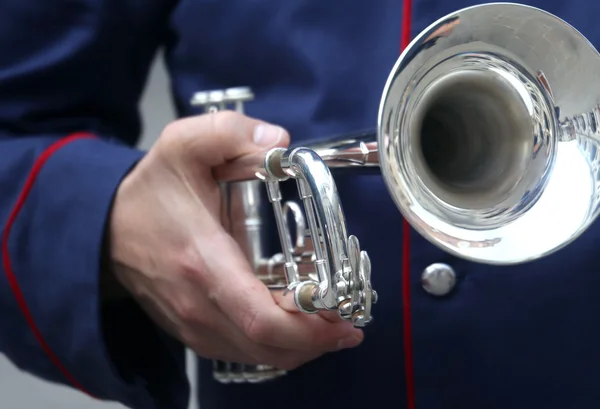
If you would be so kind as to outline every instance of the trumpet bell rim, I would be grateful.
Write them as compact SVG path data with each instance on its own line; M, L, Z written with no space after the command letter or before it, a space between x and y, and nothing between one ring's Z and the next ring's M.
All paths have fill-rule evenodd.
M411 42L398 59L387 80L379 107L377 135L381 172L394 202L410 225L431 243L456 256L481 263L503 265L531 261L559 250L577 238L597 218L600 196L600 155L595 154L600 136L600 109L597 102L600 91L595 75L600 67L600 54L576 29L554 15L534 7L510 3L489 3L456 11L433 23ZM461 119L482 124L475 133L464 130L455 133L466 150L488 138L487 167L478 173L479 189L470 189L442 183L445 176L435 175L424 157L422 146L424 119L441 106L449 113L452 100L469 108ZM487 106L483 103L491 93L497 96ZM502 176L493 180L482 176L498 173ZM478 111L478 105L489 107ZM456 92L461 86L465 93Z

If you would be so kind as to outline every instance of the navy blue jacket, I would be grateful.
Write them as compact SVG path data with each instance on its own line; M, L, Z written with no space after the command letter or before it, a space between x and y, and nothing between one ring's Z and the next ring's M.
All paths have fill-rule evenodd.
M0 301L0 350L22 369L48 380L72 386L99 399L115 400L136 409L185 409L189 394L185 376L183 347L154 327L133 303L126 301L99 308L99 275L104 231L113 196L121 179L143 154L133 147L140 134L138 105L152 59L160 46L165 48L174 101L181 116L195 114L187 102L195 91L241 85L253 87L258 99L247 105L247 114L286 126L295 142L373 127L383 86L404 42L442 15L477 2L467 0L285 1L219 0L1 0L0 5L0 218L1 234ZM600 226L594 224L575 244L545 259L515 267L491 267L470 263L445 254L410 230L403 230L403 222L379 176L340 178L338 182L351 230L372 258L374 284L380 295L364 344L355 349L325 356L272 383L260 385L219 385L212 380L210 361L200 360L200 401L202 409L345 408L364 408L368 405L412 409L593 409L600 403L600 326L597 321L600 310ZM593 0L537 0L528 2L562 17L580 30L595 46L600 46L600 2ZM447 262L457 271L458 284L449 296L435 298L425 292L420 284L421 271L433 262Z

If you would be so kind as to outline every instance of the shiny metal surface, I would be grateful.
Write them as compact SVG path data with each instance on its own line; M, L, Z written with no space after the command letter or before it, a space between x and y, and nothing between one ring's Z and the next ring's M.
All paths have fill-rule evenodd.
M414 228L432 243L459 257L490 264L510 264L524 262L548 255L573 241L596 219L598 212L598 135L600 83L597 79L600 68L599 54L583 36L564 21L539 9L517 4L497 3L466 8L440 19L419 35L399 58L389 77L383 93L378 120L378 138L382 173L394 201ZM444 158L437 157L430 151L445 152ZM428 142L430 146L424 150L422 144Z
M376 130L359 132L355 134L329 138L303 144L319 155L321 159L330 170L349 169L354 170L380 172L379 152ZM259 153L245 156L238 159L225 168L221 168L216 171L215 176L218 180L225 182L264 179L268 174L265 169L266 153Z
M456 256L476 262L491 264L520 264L555 252L573 241L597 218L600 195L599 105L600 89L600 55L578 31L557 17L534 7L509 3L493 3L461 9L436 21L414 39L395 63L383 91L375 131L358 133L241 158L214 175L223 185L224 221L251 261L257 275L270 289L292 291L298 310L309 314L321 309L337 309L341 316L362 327L370 321L371 304L378 298L371 287L371 262L354 236L348 236L344 216L332 173L339 170L380 172L397 207L417 232L435 245ZM198 93L191 102L213 112L233 104L239 112L254 95L246 88ZM259 382L285 374L269 367L246 367L228 363L215 363L215 377L224 382ZM434 295L444 295L456 285L454 271L448 266L435 264L423 271L423 288ZM274 232L262 226L260 191L266 187L281 242L281 253L266 257L260 243ZM289 179L296 181L304 210L294 202L282 204L280 184ZM294 222L292 238L289 218Z
M428 293L435 296L444 296L450 293L454 288L456 284L456 275L454 269L446 263L434 263L424 269L421 278L421 283L424 290Z
M377 296L371 285L371 266L367 252L361 251L358 239L347 233L345 218L333 177L323 158L308 147L286 149L278 148L262 154L242 159L231 166L214 172L221 189L221 217L223 225L241 247L259 279L273 291L282 290L292 296L299 311L310 314L323 310L337 310L341 318L350 321L357 327L365 327L371 320L371 305L377 302ZM285 371L265 365L245 365L231 362L213 361L213 377L221 383L254 383L267 381L285 375ZM197 93L191 101L192 105L203 107L206 113L212 113L233 106L235 110L243 112L243 102L254 98L248 87ZM263 244L274 232L267 230L262 218L261 211L266 203L262 196L263 190L271 204L282 252L267 256ZM280 184L289 180L296 182L302 206L294 202L282 203ZM291 234L290 222L293 222L295 236Z

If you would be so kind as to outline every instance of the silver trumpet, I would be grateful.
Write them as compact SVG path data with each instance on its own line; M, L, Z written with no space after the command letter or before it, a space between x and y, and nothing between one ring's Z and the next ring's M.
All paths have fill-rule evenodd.
M600 194L600 54L579 32L563 20L534 7L508 3L492 3L462 9L440 19L419 34L403 52L390 72L381 99L375 132L340 137L243 158L215 176L222 184L224 224L246 253L258 277L271 289L291 292L299 311L337 310L342 318L362 327L371 321L371 307L378 297L372 288L370 261L356 237L348 234L333 175L336 169L375 170L380 173L398 209L415 230L433 244L455 256L479 263L505 265L528 262L554 253L579 237L597 219ZM276 368L214 361L214 377L221 382L263 382L286 374ZM234 106L239 112L253 96L249 88L196 93L191 103L212 112ZM262 215L264 192L271 203L281 244L281 253L266 256L262 244L272 232L264 226ZM294 202L281 203L280 182L295 179L305 212ZM293 236L288 217L293 220Z

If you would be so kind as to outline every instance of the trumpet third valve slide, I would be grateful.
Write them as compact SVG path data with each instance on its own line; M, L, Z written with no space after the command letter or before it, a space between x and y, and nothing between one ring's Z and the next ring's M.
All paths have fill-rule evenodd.
M596 78L600 65L600 55L587 39L568 23L540 9L513 3L490 3L459 10L439 19L421 32L401 54L390 73L382 93L375 131L324 139L241 158L214 175L221 184L223 219L227 229L243 250L260 280L271 289L289 292L299 310L308 314L324 310L337 310L340 316L362 328L372 320L371 308L378 298L371 285L371 264L368 254L361 249L358 238L349 234L334 179L336 171L373 172L382 177L391 196L402 215L420 235L449 254L479 263L506 265L528 262L554 253L578 238L597 218L600 199L599 99L600 83ZM255 98L250 88L242 87L196 93L191 102L209 112L232 108L242 113L245 103ZM276 368L214 361L214 378L221 382L264 382L286 374ZM295 180L301 202L282 202L280 184ZM279 237L281 252L267 255L263 245L269 236ZM267 201L275 221L275 229L267 229L262 218ZM561 223L549 230L546 225L552 214L561 214Z

